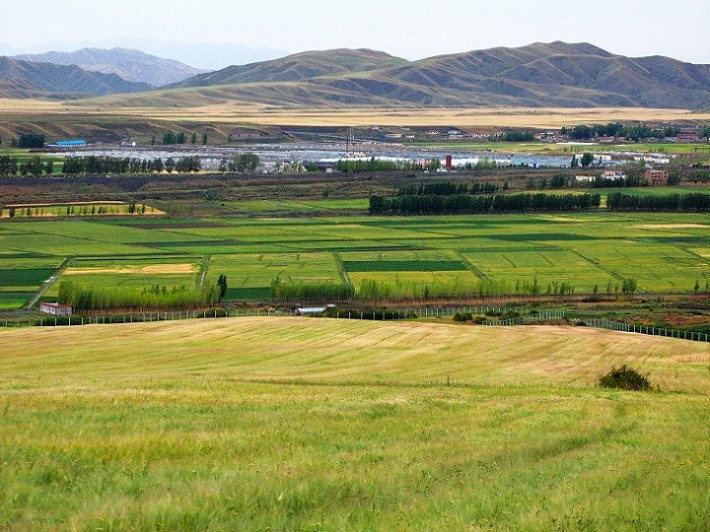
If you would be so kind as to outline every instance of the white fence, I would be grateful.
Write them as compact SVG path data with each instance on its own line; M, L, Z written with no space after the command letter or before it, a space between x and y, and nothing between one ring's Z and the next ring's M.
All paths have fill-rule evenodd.
M129 323L234 317L296 316L300 314L293 310L228 309L211 309L213 310L140 313L112 316L83 316L0 319L0 326L9 327L48 326L69 326L116 323ZM395 320L411 317L427 318L450 317L460 313L468 313L472 315L502 316L530 312L517 317L498 320L486 320L481 323L485 326L509 326L524 325L565 318L565 309L531 311L527 309L489 306L475 307L419 307L400 310L334 310L334 317L344 319ZM699 342L710 342L710 334L626 323L600 319L583 319L586 326L624 332L660 336Z
M668 337L692 341L706 342L710 342L710 334L687 331L624 323L598 319L584 320L584 322L587 326L611 330L642 334Z

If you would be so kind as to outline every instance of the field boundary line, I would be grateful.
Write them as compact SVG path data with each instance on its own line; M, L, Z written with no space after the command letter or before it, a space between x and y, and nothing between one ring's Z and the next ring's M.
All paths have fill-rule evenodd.
M624 281L624 277L600 264L599 262L594 259L587 257L580 252L574 248L569 248L571 252L577 255L583 259L597 268L607 273L616 279L620 281Z
M489 280L486 275L471 262L464 254L462 250L456 250L456 253L459 258L467 267L467 269L473 273L479 278L484 281L488 281Z
M208 255L203 262L199 278L198 286L199 288L203 288L205 280L211 259L211 255Z
M352 287L352 282L346 270L345 269L344 262L339 252L333 251L331 253L336 263L340 276L343 281L348 287Z
M676 248L685 252L691 255L700 260L709 266L710 266L710 258L704 256L694 252L690 249L678 246L675 246Z
M44 294L58 279L63 272L64 272L75 257L66 257L64 260L47 281L46 280L29 302L25 305L24 309L27 310L31 309Z

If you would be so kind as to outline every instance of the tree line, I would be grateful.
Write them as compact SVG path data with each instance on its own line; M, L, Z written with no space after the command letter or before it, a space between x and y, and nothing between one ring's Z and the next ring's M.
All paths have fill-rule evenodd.
M378 159L373 157L369 159L342 159L336 162L335 166L335 170L339 172L356 173L382 171L422 171L426 170L431 171L436 171L441 167L441 163L439 159L434 158L428 161L423 162L413 161L394 161Z
M212 304L218 300L220 293L220 288L213 285L206 286L204 289L180 287L175 286L170 288L159 285L144 288L108 287L101 287L97 286L87 287L70 280L63 280L59 286L58 299L60 303L72 305L73 309L78 312L100 310L123 309L141 310L151 308L182 309L197 308Z
M37 133L25 133L27 134L22 134L17 138L13 137L11 140L11 147L25 148L29 149L38 148L43 148L45 144L45 135Z
M586 210L599 207L601 200L601 194L562 194L522 193L505 195L503 194L478 196L461 194L449 195L408 195L396 196L388 198L377 195L371 195L369 205L369 212L374 215L389 214L415 215L438 214L466 214L544 211L562 211L566 212Z
M162 143L165 145L186 144L187 140L187 135L183 132L174 133L169 131L163 134ZM193 132L190 137L190 143L194 146L197 142L197 133ZM204 132L201 137L202 145L206 145L208 141L208 136L206 132ZM153 135L151 142L152 146L156 144L156 139Z
M599 137L616 137L628 140L638 141L650 138L655 138L660 139L677 137L681 131L678 127L669 126L662 128L653 128L643 124L638 124L628 127L621 123L617 122L615 123L589 125L579 125L569 128L565 127L561 128L561 134L568 135L570 139L583 141ZM705 126L699 129L699 135L701 138L710 139L710 126Z
M151 159L119 158L104 156L84 156L82 157L66 157L63 163L62 173L69 176L109 174L118 175L131 175L169 172L176 171L182 173L198 172L201 168L201 162L199 156L182 157L178 159L168 158L165 162L160 158Z
M425 196L429 195L442 196L446 196L472 194L495 193L500 187L495 183L482 183L476 182L470 185L464 183L442 182L426 183L403 186L398 189L397 196Z
M21 160L18 164L18 160L7 155L0 156L0 178L6 178L19 175L24 176L30 175L36 177L38 177L44 174L51 175L54 171L54 159L48 159L44 161L38 156L34 156L29 159Z
M492 135L492 136L488 138L492 141L515 142L527 142L535 140L535 136L532 132L526 131L516 130L512 130L501 133Z
M659 138L676 137L680 131L679 129L671 126L663 128L652 128L644 124L639 124L628 127L621 123L617 122L616 123L600 124L596 124L592 126L583 125L579 125L569 128L565 127L561 128L561 134L568 135L571 140L587 140L599 137L620 137L629 140L637 141L649 138Z
M271 281L271 290L272 300L287 303L292 303L322 301L328 301L334 303L343 303L351 301L355 295L355 290L352 285L341 282L313 283L307 283L295 282L291 280L284 280L278 277Z
M710 212L710 194L702 193L673 194L661 195L635 195L618 192L613 192L607 195L607 209L615 211L681 211Z
M366 301L379 303L399 301L421 301L426 303L433 299L446 298L478 298L483 299L514 295L529 297L566 297L575 294L575 287L571 282L563 280L554 280L542 286L536 276L531 280L517 280L514 284L505 280L479 279L469 282L460 281L437 283L431 285L418 282L386 282L368 278L362 280L358 288L344 282L310 283L295 282L278 278L274 279L271 284L271 295L273 303L290 304L319 303L323 302L345 304L355 301Z

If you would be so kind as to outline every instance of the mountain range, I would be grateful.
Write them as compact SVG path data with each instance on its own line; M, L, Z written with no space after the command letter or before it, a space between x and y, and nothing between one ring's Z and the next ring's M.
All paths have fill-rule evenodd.
M87 71L76 65L60 65L47 62L32 62L13 59L5 56L0 56L0 97L9 98L38 98L71 99L90 96L98 96L119 93L137 93L147 91L151 88L148 84L128 81L116 74L109 74Z
M51 52L40 54L25 54L13 56L13 59L32 62L51 63L59 65L76 65L87 71L115 74L128 81L145 83L153 87L160 87L178 82L209 71L197 69L175 60L165 59L136 50L123 48L102 49L98 48L84 48L73 52Z
M335 107L351 105L392 107L403 106L528 106L587 107L610 106L677 108L703 110L710 108L710 65L696 65L661 56L633 58L613 54L588 43L534 43L520 48L498 48L438 56L411 62L379 51L343 49L305 52L273 60L226 68L214 72L200 73L157 90L129 95L114 95L103 103L113 106L192 106L231 101L286 106L320 106ZM0 65L0 90L13 82L4 75L5 68ZM23 79L14 77L15 84Z

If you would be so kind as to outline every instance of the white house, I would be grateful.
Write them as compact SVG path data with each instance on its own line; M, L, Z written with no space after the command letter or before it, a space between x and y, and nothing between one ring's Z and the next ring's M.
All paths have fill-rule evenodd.
M326 307L304 307L296 309L296 314L304 316L311 315L315 315L324 313L326 311Z
M625 179L625 175L623 171L613 170L608 170L603 172L602 177L603 179L620 180Z
M67 304L52 303L44 302L40 304L40 312L56 316L72 316L72 306Z

